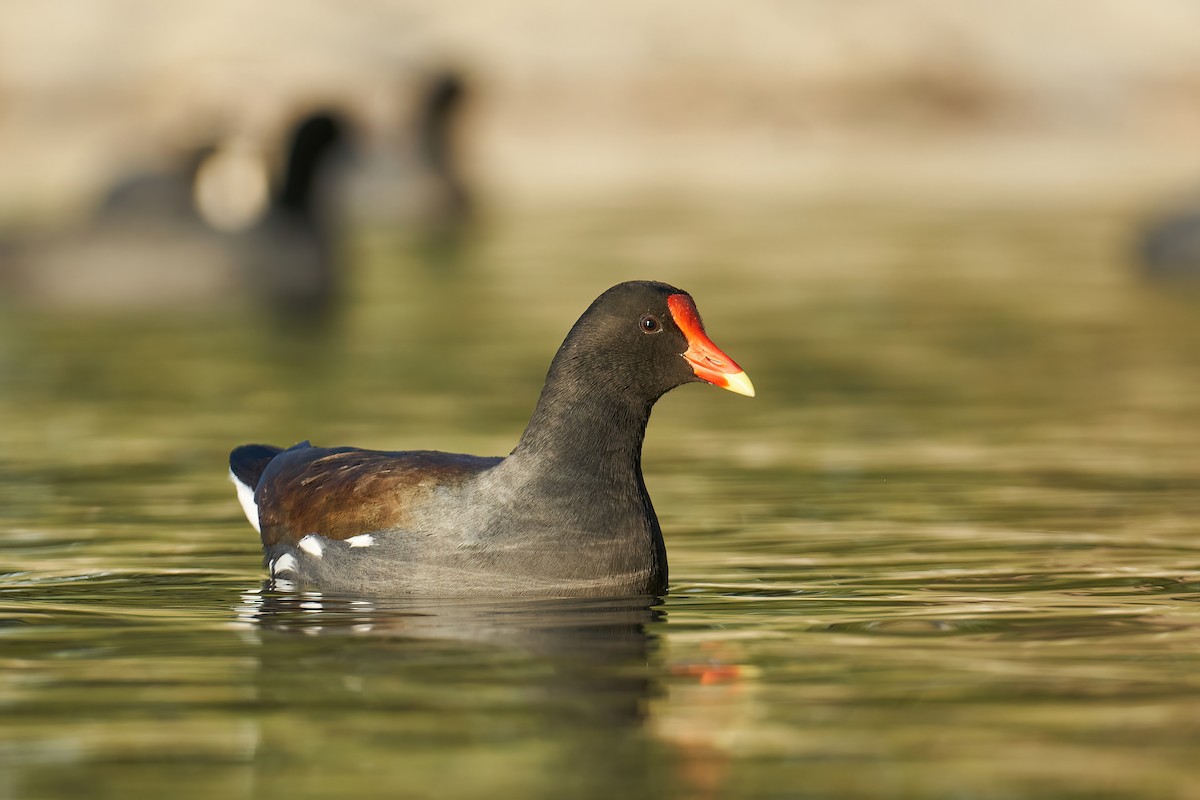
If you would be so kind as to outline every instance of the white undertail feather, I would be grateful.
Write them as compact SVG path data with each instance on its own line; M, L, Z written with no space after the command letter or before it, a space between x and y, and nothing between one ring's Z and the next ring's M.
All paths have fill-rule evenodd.
M238 499L248 520L257 532L261 534L258 509L254 497L255 489L240 481L231 469L229 475L231 482L235 485Z

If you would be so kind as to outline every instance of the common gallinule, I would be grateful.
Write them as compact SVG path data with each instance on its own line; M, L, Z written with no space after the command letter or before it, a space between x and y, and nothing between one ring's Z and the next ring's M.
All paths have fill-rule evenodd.
M652 406L664 393L687 382L702 381L752 397L755 391L744 371L709 339L690 295L663 283L638 281L619 284L598 297L573 326L551 363L541 395L521 439L508 457L486 457L430 451L386 452L348 448L317 448L305 442L286 449L246 444L230 453L230 474L248 518L260 534L271 577L336 593L437 596L610 596L664 593L668 576L664 540L641 471L641 449Z

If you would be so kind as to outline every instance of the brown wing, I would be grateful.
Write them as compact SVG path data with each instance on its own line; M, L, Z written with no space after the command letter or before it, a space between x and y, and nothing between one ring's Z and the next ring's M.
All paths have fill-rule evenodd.
M300 445L278 454L267 467L255 493L264 545L295 541L312 532L337 540L368 532L406 527L412 507L427 501L437 487L456 485L503 460L431 451L387 452L345 448L329 449Z

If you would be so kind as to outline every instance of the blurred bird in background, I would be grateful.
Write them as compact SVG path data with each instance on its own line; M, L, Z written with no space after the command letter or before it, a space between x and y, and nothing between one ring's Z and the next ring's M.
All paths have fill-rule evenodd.
M1151 218L1142 231L1138 246L1138 256L1144 274L1151 279L1171 281L1200 281L1200 198L1193 197L1191 203L1182 203Z
M346 237L355 225L375 224L389 228L427 232L437 241L457 237L469 215L470 198L456 163L454 137L465 91L461 75L441 70L418 84L410 127L366 146L353 123L354 108L323 107L301 110L274 143L259 144L234 134L187 149L173 169L134 172L115 181L83 223L31 236L9 238L0 249L0 293L9 306L120 311L164 309L229 309L249 304L287 313L323 312L335 303L348 268Z
M323 172L346 138L346 124L330 113L316 112L300 119L289 134L284 165L272 189L261 165L249 165L249 194L262 202L262 208L234 222L211 197L201 204L214 182L238 178L230 155L217 146L202 146L189 155L177 172L135 175L120 181L105 196L94 216L78 227L10 243L0 262L0 278L8 304L117 310L235 305L242 296L288 311L318 307L329 301L335 284L334 233L319 202Z
M346 213L360 223L428 232L447 233L460 230L470 217L472 210L471 196L463 176L458 149L459 132L469 92L463 75L455 70L444 69L431 73L419 82L412 107L400 136L391 132L364 143L348 154L350 168L339 171Z

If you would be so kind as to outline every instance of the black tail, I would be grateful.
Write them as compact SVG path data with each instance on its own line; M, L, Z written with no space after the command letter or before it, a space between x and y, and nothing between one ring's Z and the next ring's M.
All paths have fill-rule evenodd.
M271 460L282 451L282 448L259 444L251 444L237 447L230 453L230 469L237 480L253 490L257 486L263 472Z

